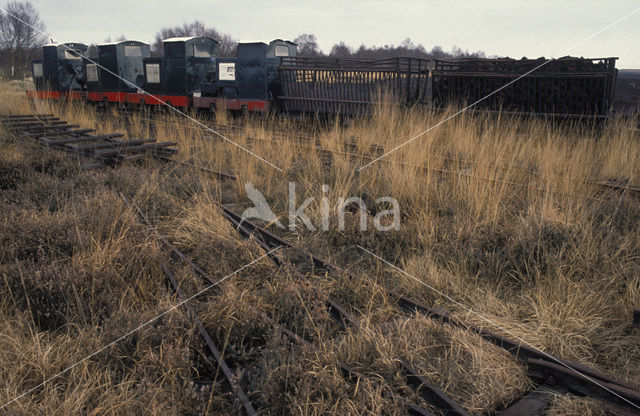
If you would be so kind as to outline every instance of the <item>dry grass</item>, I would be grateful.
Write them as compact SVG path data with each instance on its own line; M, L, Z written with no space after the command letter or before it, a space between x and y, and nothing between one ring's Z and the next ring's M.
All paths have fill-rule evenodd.
M249 181L264 194L282 223L288 224L288 181L296 182L297 206L307 197L315 198L306 212L317 227L321 225L322 184L329 185L330 225L328 231L282 230L271 224L275 232L352 271L356 278L308 274L304 270L277 268L265 259L194 301L194 306L232 366L248 370L237 374L257 409L266 414L404 414L401 404L388 400L389 389L424 405L402 378L397 359L406 360L475 415L492 413L523 393L531 385L522 366L508 354L463 331L442 327L420 316L406 316L383 295L382 287L392 288L430 305L442 305L466 320L487 324L424 286L374 260L355 246L361 244L544 351L599 368L637 385L640 374L639 331L631 328L631 311L640 305L640 205L630 198L600 191L584 181L616 179L640 184L640 143L632 130L635 120L614 120L602 129L552 125L541 120L521 120L464 114L361 171L355 171L382 151L389 151L446 115L379 107L373 118L317 128L291 119L233 119L222 113L217 121L246 127L231 139L282 169L282 173L227 142L212 137L180 118L168 116L153 134L158 139L179 142L179 159L239 175L238 181L222 183L195 169L153 163L84 172L77 161L55 152L43 152L34 145L4 138L0 155L0 206L0 275L5 283L0 298L0 376L4 381L0 401L6 402L176 303L159 269L163 256L160 246L117 197L118 190L139 202L159 229L217 280L264 254L255 243L242 239L222 217L214 201L233 205L237 213L250 204L244 195L244 184ZM12 414L228 414L234 406L213 362L184 311L173 312L7 407ZM152 135L142 114L134 114L127 125L113 109L100 116L88 106L36 103L36 112L53 112L72 123L106 132L127 131L135 138ZM376 197L395 196L401 209L401 230L384 232L373 230ZM366 232L358 230L359 212L346 213L346 230L337 230L337 200L358 195L368 204ZM604 414L597 401L562 396L553 401L552 414ZM328 295L342 303L362 322L360 328L344 330L331 319L324 304ZM314 348L293 346L256 313L257 307L314 344ZM186 266L171 264L186 293L193 293L206 285ZM2 112L32 112L21 94L2 91ZM370 376L356 388L341 376L338 359ZM296 138L303 130L333 155L328 162L325 152Z

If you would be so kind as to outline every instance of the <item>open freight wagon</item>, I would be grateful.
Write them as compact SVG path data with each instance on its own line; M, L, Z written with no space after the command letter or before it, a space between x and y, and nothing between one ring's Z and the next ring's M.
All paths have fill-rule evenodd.
M458 107L471 104L482 99L474 108L491 111L515 112L536 115L549 115L566 118L578 117L595 118L606 117L612 107L617 71L615 67L616 58L599 58L593 59L564 57L545 63L545 58L516 60L510 58L484 59L436 60L432 76L432 101L435 108ZM526 74L522 79L509 83Z
M378 103L381 97L392 97L396 102L407 105L427 103L428 67L428 60L415 58L393 58L380 60L337 59L333 58L283 57L280 62L279 72L281 89L281 94L277 96L278 105L287 112L356 115L368 113Z

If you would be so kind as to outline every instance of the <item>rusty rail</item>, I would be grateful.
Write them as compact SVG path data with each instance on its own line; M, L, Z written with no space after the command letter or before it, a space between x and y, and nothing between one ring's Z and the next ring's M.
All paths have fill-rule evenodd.
M138 216L149 229L153 232L166 248L187 264L202 278L212 284L216 283L210 276L190 258L182 252L153 226L139 206L120 193L120 197L124 200L126 205L134 208ZM249 304L250 309L268 321L274 329L279 331L300 345L312 348L317 347L276 321L263 311ZM420 416L435 416L433 413L399 396L393 392L388 392L391 398L404 404L409 414ZM367 377L342 362L337 362L345 377L357 383ZM196 320L200 332L207 341L209 348L217 350L210 336L197 318L191 306L186 303L192 317ZM358 325L356 319L344 312L344 316L337 317L343 325ZM231 372L228 377L225 371L225 375L237 394L247 395L235 381ZM178 287L176 282L167 266L163 262L163 269L171 280L174 287ZM278 257L272 253L268 256L279 266L283 263ZM273 250L261 239L257 242L269 253ZM420 378L407 364L406 371L415 378ZM217 360L224 362L224 358L220 355L213 353ZM452 415L467 416L467 413L446 413ZM335 307L345 310L338 303L332 301ZM425 386L421 385L416 387L420 392ZM444 394L438 391L441 396L445 398ZM244 227L244 233L249 232ZM244 226L240 225L241 231ZM433 386L429 385L429 390Z
M170 281L176 292L179 299L183 302L196 326L201 334L228 382L231 386L233 392L241 403L244 408L247 415L252 416L258 415L242 388L237 382L232 372L221 353L204 327L201 321L198 317L193 308L186 300L185 296L175 278L173 274L163 261L162 266L164 272Z
M619 406L630 414L640 414L635 408L629 408L629 402L640 407L640 392L633 386L623 383L589 367L557 358L525 344L474 326L455 318L445 310L427 307L402 295L389 290L385 288L386 293L397 300L399 306L412 311L424 314L433 319L459 327L478 334L484 339L506 350L525 363L532 371L535 365L541 366L541 362L552 364L565 369L563 376L559 381L562 386L572 393L580 395L587 395L604 401L609 405ZM274 234L244 219L242 225L252 236L256 236L266 244L265 248L277 245L293 249L301 253L312 262L313 266L328 272L336 272L352 278L354 277L334 264L317 257L303 248L292 245ZM238 224L241 218L226 207L220 205L225 216ZM545 382L549 376L539 377L533 371L532 378ZM609 391L601 386L607 387L612 386Z
M237 214L220 204L217 204L223 212L224 216L247 238L254 238L264 251L270 252L276 247L285 247L293 249L304 254L312 263L316 267L327 269L328 263L313 255L307 251L291 244L246 219L242 220ZM458 404L437 387L429 382L412 368L406 361L399 359L400 364L407 380L427 402L451 416L468 416L467 412ZM334 319L344 327L360 327L359 320L345 310L347 309L328 296L327 304ZM276 256L271 254L272 259L277 266L283 265L283 261Z

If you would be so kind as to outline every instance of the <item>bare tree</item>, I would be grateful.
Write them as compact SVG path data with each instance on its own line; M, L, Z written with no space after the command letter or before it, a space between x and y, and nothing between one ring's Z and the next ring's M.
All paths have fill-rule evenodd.
M152 46L152 55L157 56L161 56L163 48L162 40L173 37L196 36L202 36L211 38L220 42L220 48L219 52L221 56L234 56L236 48L236 43L229 35L218 32L214 27L207 27L202 21L196 20L191 23L185 23L181 26L167 27L162 28L155 36L155 40Z
M435 45L431 50L430 54L433 58L437 59L441 58L445 58L449 56L443 49L440 45Z
M319 48L315 34L309 34L305 33L298 36L294 41L297 45L297 51L298 55L312 57L321 55L322 53Z
M0 12L0 49L7 52L9 56L9 60L8 64L5 68L5 72L11 79L22 78L29 73L29 62L34 55L36 49L48 40L39 32L44 31L45 27L38 13L30 1L9 1L5 7L7 13Z
M347 58L351 56L352 54L351 48L347 46L344 42L340 42L339 44L334 44L334 45L331 50L329 56L333 57L342 58Z

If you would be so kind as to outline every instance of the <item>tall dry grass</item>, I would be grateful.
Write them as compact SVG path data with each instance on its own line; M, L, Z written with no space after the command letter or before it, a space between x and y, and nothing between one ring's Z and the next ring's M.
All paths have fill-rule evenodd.
M438 293L374 260L355 246L362 245L533 345L565 359L583 362L635 384L640 376L639 332L631 327L631 311L640 305L638 200L604 191L586 182L608 180L638 184L640 150L634 120L613 119L601 128L465 113L422 136L362 170L357 169L437 123L449 114L381 106L372 117L344 124L324 122L322 127L277 117L235 119L220 113L216 123L243 127L227 137L278 167L281 171L176 115L165 115L152 131L144 114L133 113L126 122L113 108L100 116L86 105L36 103L36 112L52 112L84 127L179 142L177 159L239 175L237 181L221 183L198 171L172 165L150 164L97 172L80 172L77 163L53 153L54 162L33 161L36 147L11 141L2 154L3 165L17 176L11 196L6 197L3 233L2 277L7 281L2 309L5 324L1 360L8 381L3 400L15 395L121 332L172 303L171 292L160 284L159 263L162 255L156 242L114 196L119 190L141 203L159 229L218 279L263 253L254 243L241 239L215 208L215 200L230 205L239 213L250 204L243 191L247 181L261 191L283 224L288 225L288 183L295 182L298 206L307 197L314 198L306 212L316 227L321 228L322 196L328 197L331 211L329 229L312 232L299 224L292 230L270 226L274 231L353 272L357 280L278 269L265 260L194 303L197 310L232 364L252 370L238 375L259 409L268 414L403 413L399 403L390 402L385 392L391 388L424 405L402 379L395 360L405 359L476 415L493 411L521 394L530 385L519 362L464 331L440 327L418 316L407 317L383 295L383 286L404 293L429 305L440 305L481 326L488 325ZM160 325L155 339L151 328L125 351L108 351L12 406L18 412L42 411L51 405L102 412L178 413L187 408L223 414L231 405L222 385L202 383L214 378L216 370L184 315L177 313ZM383 195L398 199L402 224L398 231L376 232L371 219L382 207L374 201ZM256 306L318 346L313 351L290 346L253 311ZM331 320L323 303L328 295L344 304L364 324L359 330L344 330ZM346 230L338 230L338 199L357 196L366 202L368 231L359 231L359 210L346 213ZM553 414L602 414L599 404L585 399L560 397L553 404ZM354 390L341 375L337 359L372 377ZM181 283L190 294L204 286L188 268L173 264ZM18 96L5 96L5 111L26 112L32 109ZM20 237L9 226L38 235L45 245ZM22 252L46 253L47 263L34 262ZM55 315L55 324L41 327L36 315ZM179 390L190 383L207 387L187 394ZM156 377L163 381L150 387L134 387ZM389 332L387 321L402 322ZM61 289L64 301L39 301L56 298Z

